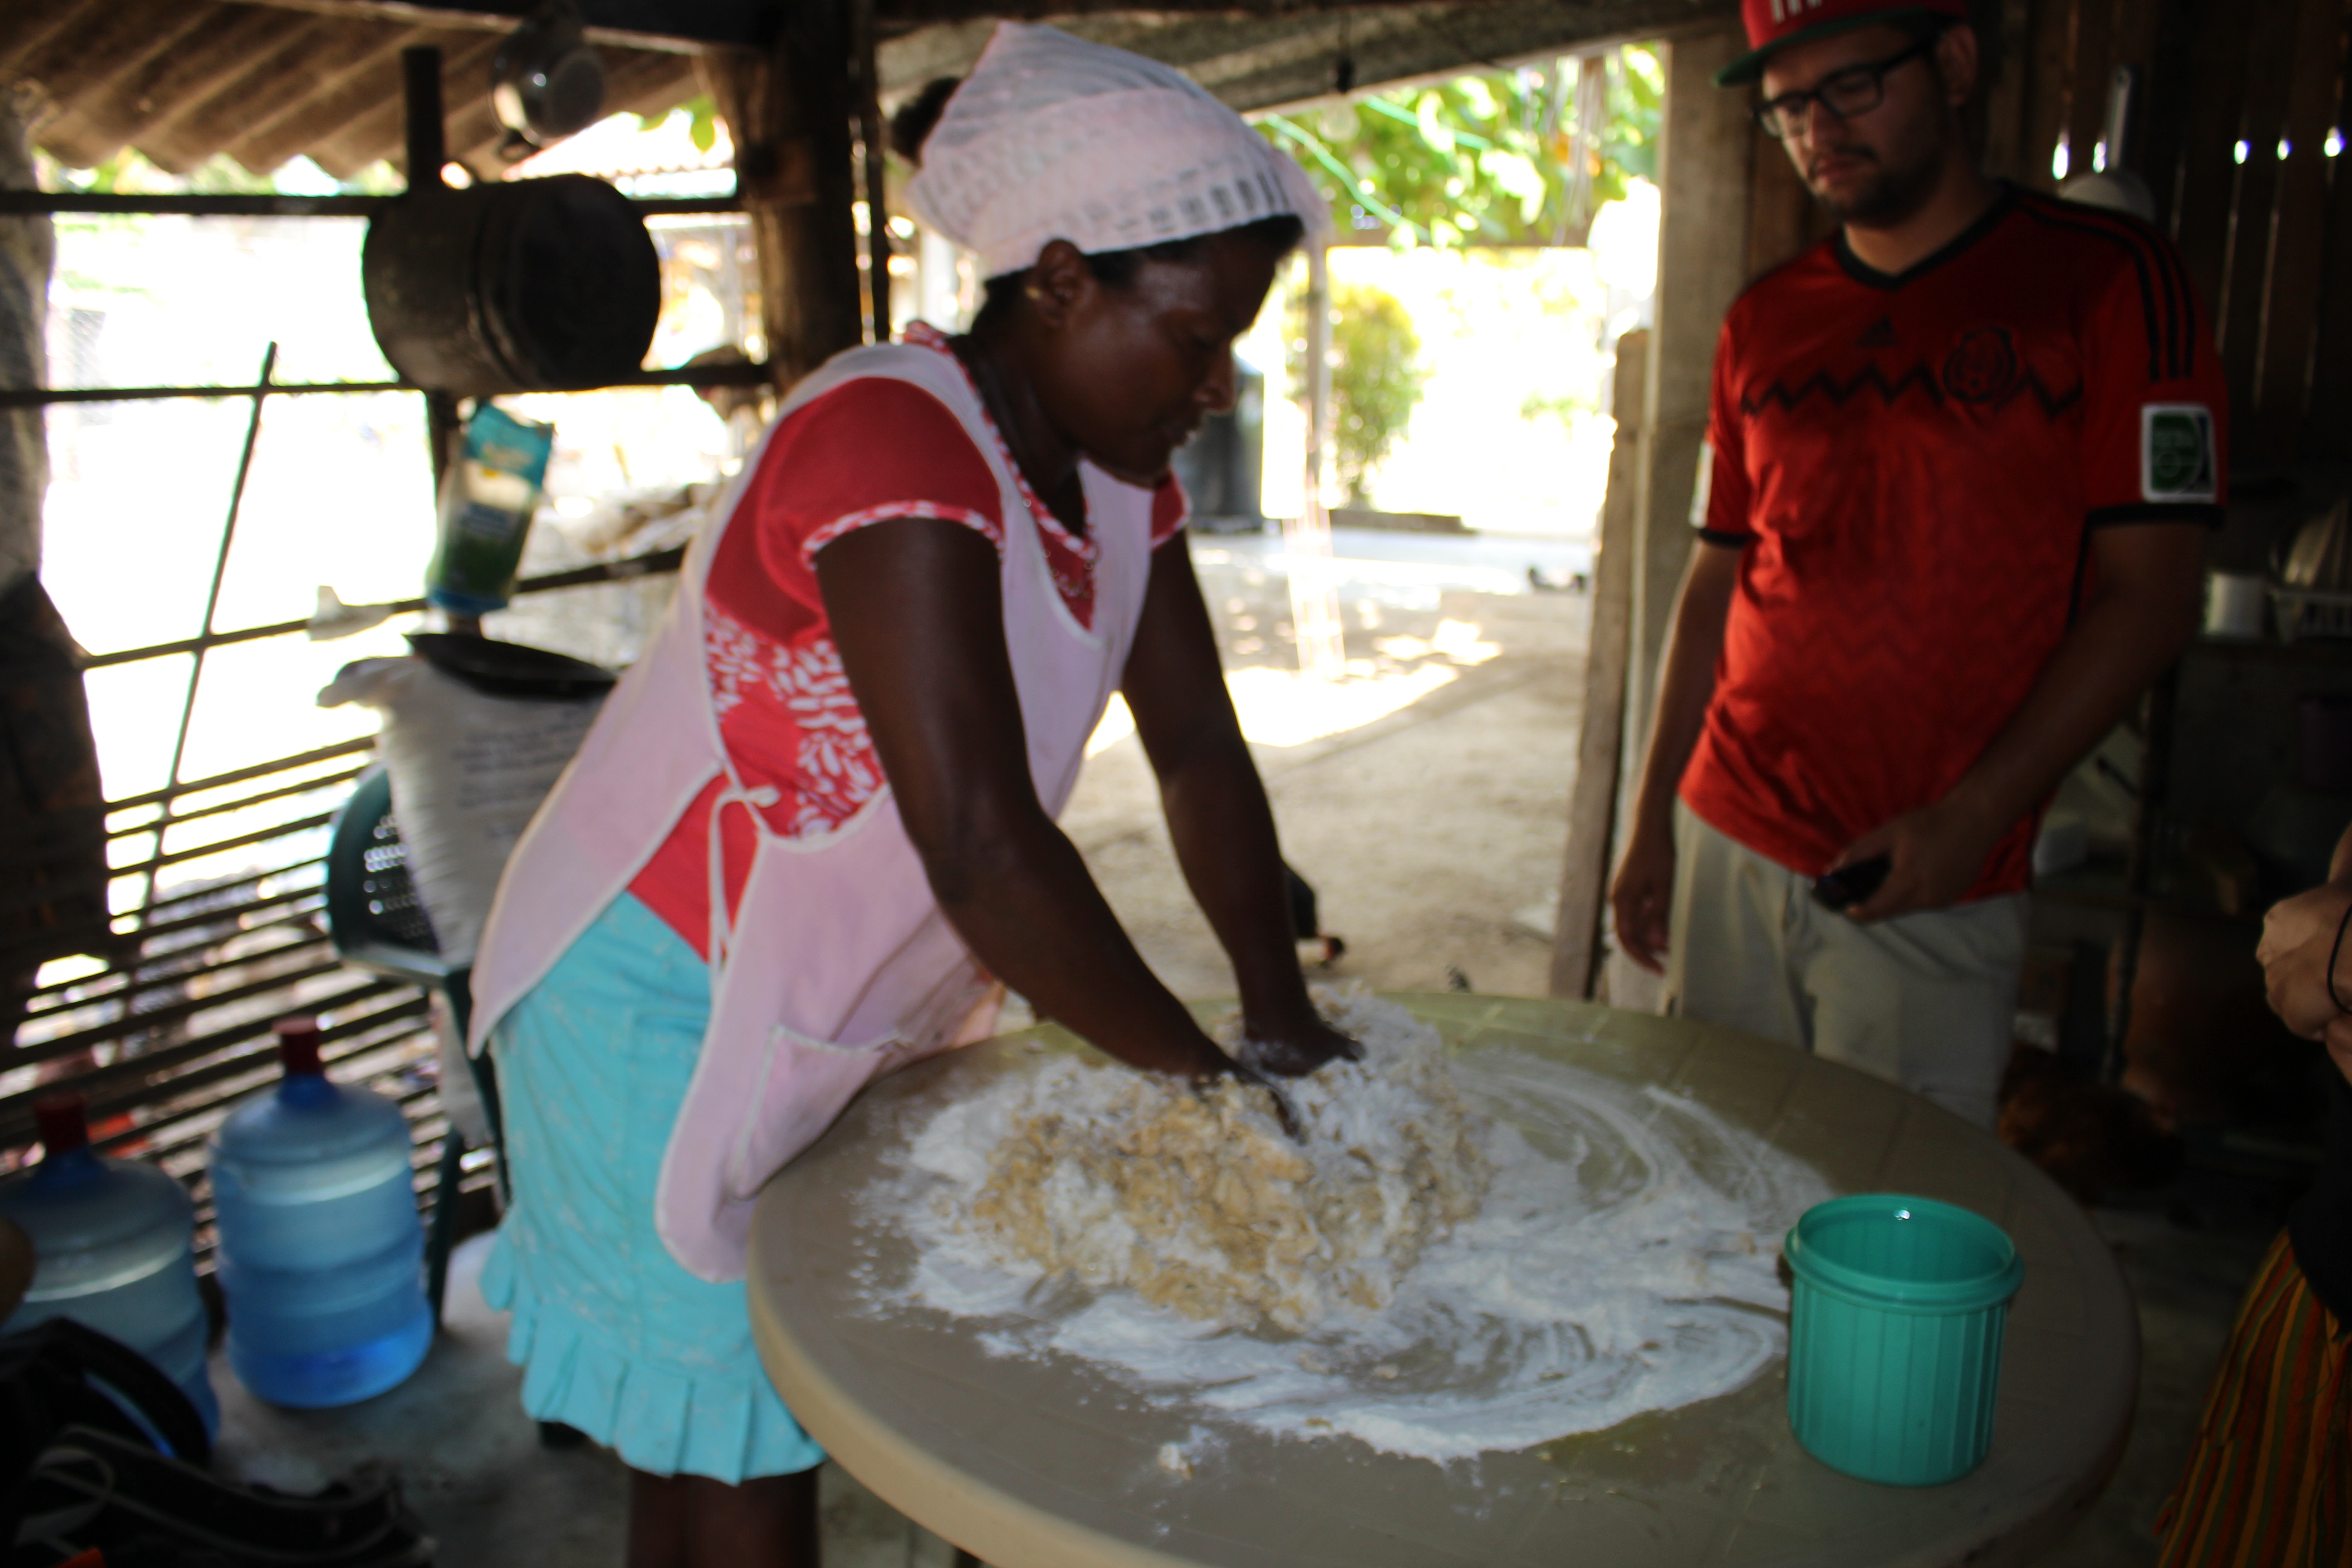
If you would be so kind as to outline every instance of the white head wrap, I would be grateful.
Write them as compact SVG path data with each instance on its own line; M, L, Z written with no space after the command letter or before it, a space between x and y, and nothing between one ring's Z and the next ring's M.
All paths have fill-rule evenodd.
M978 254L985 278L1026 269L1053 238L1067 239L1087 254L1123 250L1218 232L1285 213L1299 217L1312 237L1328 230L1328 205L1299 166L1205 90L1167 65L1042 26L1003 22L922 146L920 169L907 188L909 199L928 225Z

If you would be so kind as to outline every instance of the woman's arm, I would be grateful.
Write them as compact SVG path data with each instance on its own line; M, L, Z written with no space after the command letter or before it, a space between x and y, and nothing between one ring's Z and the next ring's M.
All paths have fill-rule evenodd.
M1137 954L1071 844L1040 805L1032 779L1016 687L1003 636L996 554L988 541L958 522L904 517L867 525L828 544L816 555L816 572L837 647L904 823L943 911L984 965L1044 1012L1119 1059L1141 1068L1184 1074L1223 1072L1232 1065Z
M1233 963L1249 1036L1270 1049L1259 1065L1286 1075L1307 1072L1338 1056L1360 1056L1353 1042L1323 1025L1309 998L1300 967L1273 814L1227 693L1213 628L1181 533L1155 550L1142 614L1121 687L1158 781L1174 848L1188 885Z

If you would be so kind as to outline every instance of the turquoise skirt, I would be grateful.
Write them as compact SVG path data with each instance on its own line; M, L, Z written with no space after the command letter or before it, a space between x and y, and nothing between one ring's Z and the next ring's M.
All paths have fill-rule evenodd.
M614 1450L633 1468L655 1475L695 1474L729 1483L809 1469L824 1458L777 1396L755 1352L743 1283L714 1284L688 1274L667 1253L656 1231L654 1197L660 1162L700 1050L709 1012L709 971L689 946L633 896L624 891L491 1034L513 1196L482 1279L490 1305L511 1312L509 1359L525 1368L521 1402L530 1417L572 1426Z

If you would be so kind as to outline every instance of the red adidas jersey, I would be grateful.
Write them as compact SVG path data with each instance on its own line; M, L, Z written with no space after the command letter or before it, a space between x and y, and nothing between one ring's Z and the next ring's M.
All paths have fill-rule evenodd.
M1680 792L1695 813L1736 840L1803 875L1819 875L1856 837L1946 795L2016 712L2062 638L2082 595L2091 529L2147 521L2219 522L2223 500L2225 383L2200 308L2171 245L2134 219L2012 190L1954 244L1898 278L1860 263L1840 236L1756 282L1729 310L1718 346L1698 521L1706 540L1745 548L1711 705ZM1997 844L1968 899L2025 889L2034 823L2026 818Z

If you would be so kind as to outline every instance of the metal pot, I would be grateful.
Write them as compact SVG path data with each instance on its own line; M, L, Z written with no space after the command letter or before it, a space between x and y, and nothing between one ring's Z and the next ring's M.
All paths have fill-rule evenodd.
M568 174L453 189L425 186L385 205L371 221L362 255L363 289L372 328L384 355L404 378L430 390L470 398L535 390L577 390L624 382L641 368L660 313L658 256L635 207L611 185L585 175Z

